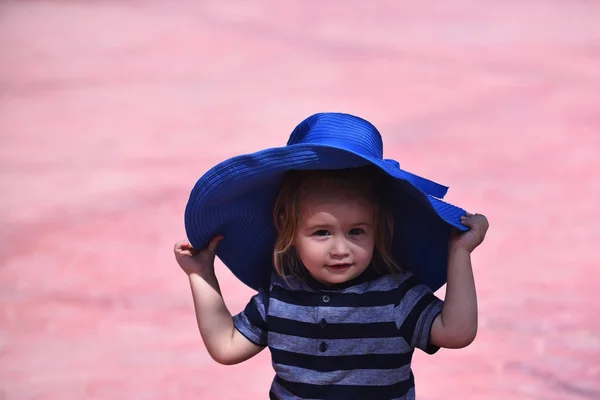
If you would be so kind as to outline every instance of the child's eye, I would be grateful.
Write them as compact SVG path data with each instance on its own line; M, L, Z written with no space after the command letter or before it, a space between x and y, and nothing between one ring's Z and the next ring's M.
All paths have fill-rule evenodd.
M352 235L359 235L364 233L364 230L360 228L355 228L350 231L351 236Z
M313 233L314 236L328 236L330 233L326 230L318 230Z

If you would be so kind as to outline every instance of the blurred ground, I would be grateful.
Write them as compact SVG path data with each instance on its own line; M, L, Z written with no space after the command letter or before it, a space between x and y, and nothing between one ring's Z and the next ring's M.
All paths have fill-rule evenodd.
M296 123L316 111L346 111L369 119L383 132L386 155L400 160L404 168L452 186L447 200L488 215L492 226L487 242L474 256L480 303L480 333L475 343L467 349L415 356L418 399L600 399L600 310L599 291L600 187L600 3L588 1L337 1L117 1L4 1L0 8L0 399L265 399L272 376L268 353L236 367L219 366L207 356L197 332L187 280L172 258L172 243L184 237L183 210L193 183L207 168L227 157L284 143ZM217 266L231 312L241 311L252 292L234 279L222 265Z

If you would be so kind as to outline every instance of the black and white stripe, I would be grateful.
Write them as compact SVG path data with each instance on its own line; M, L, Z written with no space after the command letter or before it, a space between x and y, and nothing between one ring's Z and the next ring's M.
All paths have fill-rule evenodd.
M438 349L428 341L433 320L441 312L442 302L425 286L420 284L412 274L381 276L371 280L356 281L350 286L333 290L308 284L294 279L284 280L274 274L269 293L259 292L248 304L245 310L234 317L235 326L245 336L256 344L269 346L276 375L270 391L270 399L414 399L414 379L410 366L414 349L419 348L432 355Z

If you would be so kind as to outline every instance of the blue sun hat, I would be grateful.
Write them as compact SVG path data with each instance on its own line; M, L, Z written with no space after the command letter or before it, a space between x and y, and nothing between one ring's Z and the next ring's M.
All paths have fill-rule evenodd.
M420 280L434 291L446 283L448 241L453 227L463 232L469 228L461 224L460 217L465 214L465 210L442 201L449 188L401 169L397 161L383 158L383 145L380 133L371 123L359 117L342 113L318 113L307 118L294 129L286 146L262 150L254 153L233 157L218 164L201 176L191 192L185 211L185 226L188 239L194 248L203 249L216 234L224 236L215 253L239 280L255 290L268 287L273 265L273 253L277 234L273 219L273 208L284 173L292 170L340 169L374 165L387 175L394 216L394 233L391 254L398 265L414 273Z

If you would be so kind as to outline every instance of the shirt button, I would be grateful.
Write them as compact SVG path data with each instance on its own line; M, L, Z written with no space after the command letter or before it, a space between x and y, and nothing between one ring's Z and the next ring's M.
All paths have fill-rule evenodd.
M321 327L324 328L326 327L327 323L327 321L323 318L320 322Z
M327 295L325 295L322 297L322 301L325 303L329 303L330 299L331 298Z
M320 347L319 345L319 349L321 352L325 352L328 348L328 346L326 342L321 342Z

